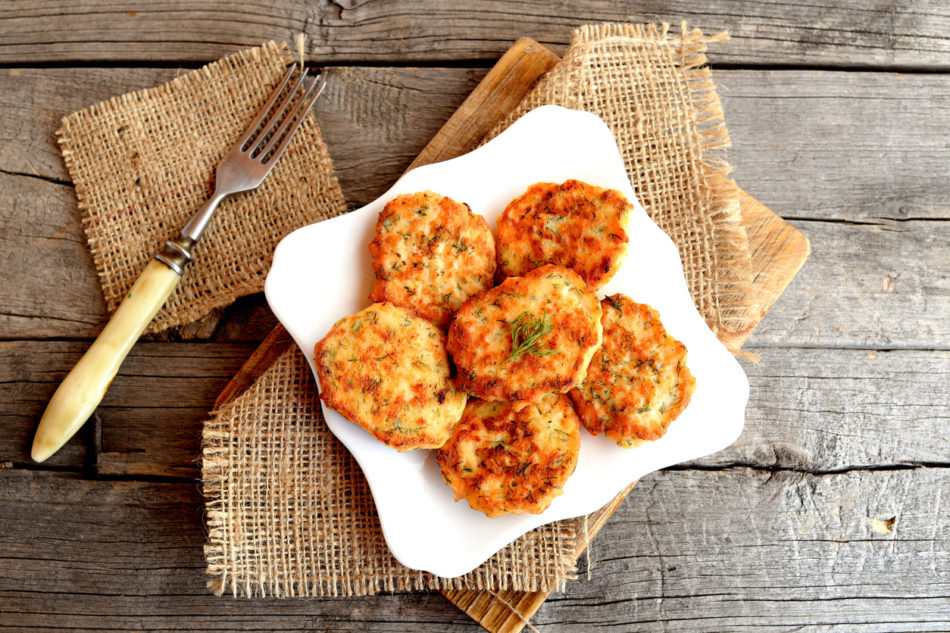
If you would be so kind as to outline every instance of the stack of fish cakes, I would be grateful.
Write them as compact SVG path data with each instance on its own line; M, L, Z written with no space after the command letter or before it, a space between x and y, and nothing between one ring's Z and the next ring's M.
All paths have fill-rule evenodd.
M560 493L577 464L581 423L593 434L604 433L624 448L661 437L672 420L686 407L695 384L685 364L686 349L666 333L655 311L620 294L599 301L595 293L617 272L628 247L627 227L632 206L621 193L572 180L561 183L537 183L508 205L498 221L497 245L486 221L465 205L430 191L396 197L381 212L370 248L376 282L369 298L378 303L337 323L315 349L322 401L396 450L435 448L445 482L473 508L491 517L510 513L543 512Z

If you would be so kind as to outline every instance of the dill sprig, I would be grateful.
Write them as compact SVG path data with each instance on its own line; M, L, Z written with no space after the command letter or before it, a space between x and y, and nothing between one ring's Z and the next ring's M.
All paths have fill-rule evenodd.
M527 312L522 312L510 325L512 351L510 356L503 361L503 363L527 354L533 354L539 356L544 356L557 352L552 348L541 349L539 340L551 330L551 324L547 315L533 316Z

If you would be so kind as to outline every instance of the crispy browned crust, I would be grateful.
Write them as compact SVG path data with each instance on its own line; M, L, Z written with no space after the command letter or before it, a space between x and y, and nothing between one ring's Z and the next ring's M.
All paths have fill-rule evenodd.
M634 446L641 440L657 440L665 434L669 425L685 410L695 389L695 380L686 365L686 347L667 333L656 311L644 304L639 304L620 293L603 299L603 344L592 359L585 381L570 392L570 396L585 427L594 435L602 433L624 447Z
M376 282L370 295L371 301L386 301L407 308L445 329L454 313L468 297L491 286L495 271L495 247L493 235L485 218L472 212L468 206L430 191L397 196L387 204L379 216L374 237L369 246Z
M633 207L623 194L615 190L601 188L576 180L568 180L562 184L538 183L531 186L525 193L509 203L498 221L497 248L499 271L505 276L521 276L543 264L555 264L569 268L578 273L591 289L596 290L606 284L618 269L626 253L629 239L626 230Z
M359 313L341 319L315 347L315 357L320 385L320 398L329 406L351 421L361 426L382 442L400 451L422 448L438 448L446 441L452 427L460 419L467 397L452 384L444 333L431 323L402 308L388 304L373 304Z
M455 492L455 500L466 499L472 508L484 512L489 518L509 513L541 513L562 491L563 485L575 470L580 444L579 420L565 395L550 394L539 402L516 411L511 403L470 400L459 424L455 427L449 440L436 454L445 481Z
M500 285L469 299L458 312L449 329L447 347L458 369L456 384L462 389L485 400L535 401L552 392L565 393L583 380L591 357L601 342L601 307L595 295L577 274L568 269L549 265L537 269L522 277L509 278ZM511 324L523 313L548 319L550 331L538 340L538 349L554 351L544 355L529 353L513 358Z

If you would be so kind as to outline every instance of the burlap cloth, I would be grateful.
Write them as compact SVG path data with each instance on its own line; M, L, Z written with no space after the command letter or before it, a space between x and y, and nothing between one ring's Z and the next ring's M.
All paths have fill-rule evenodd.
M65 117L57 134L64 160L75 186L81 218L109 311L114 310L150 258L172 237L211 194L215 165L249 124L293 58L285 47L271 43L220 60L155 88L117 97ZM195 256L180 284L146 332L153 332L189 323L248 294L261 291L276 243L292 230L343 213L347 207L313 114L306 118L278 165L258 189L226 198L194 252Z
M584 518L550 524L523 536L471 573L451 580L404 568L393 559L383 539L370 492L354 459L326 428L321 416L314 382L303 354L294 347L283 355L248 391L213 414L203 430L203 475L209 534L206 550L211 589L218 594L281 596L365 595L383 591L455 588L532 591L556 589L574 575L576 537L583 532ZM553 103L595 111L612 127L640 201L680 248L690 289L703 316L715 330L742 330L751 320L749 253L735 198L725 178L729 168L718 151L729 144L717 96L704 63L707 39L697 29L676 35L655 26L603 25L580 28L562 62L535 87L508 122L538 104ZM150 254L207 195L212 166L264 96L289 55L270 44L221 61L154 90L128 95L66 118L60 134L63 151L77 187L84 223L110 306L114 306ZM153 329L190 321L244 293L259 290L275 242L295 227L340 213L344 204L316 125L308 121L283 160L260 190L221 208L183 285Z

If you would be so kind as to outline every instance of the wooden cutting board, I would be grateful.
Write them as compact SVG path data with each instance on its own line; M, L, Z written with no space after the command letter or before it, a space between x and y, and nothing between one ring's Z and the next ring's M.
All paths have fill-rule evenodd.
M539 78L559 61L558 56L531 39L524 38L516 42L490 71L467 99L411 164L411 168L455 157L475 148L483 137L516 106ZM745 192L740 190L742 218L748 232L757 302L760 320L796 274L810 253L809 243L803 235ZM462 591L443 591L447 598L486 629L495 633L516 633L524 627L551 592L483 591ZM241 395L293 342L286 330L279 325L267 337L221 393L215 404L217 408ZM633 483L603 508L589 517L587 533L580 535L574 549L579 558L588 541L595 536L634 486ZM722 333L719 337L737 349L751 333L750 329L743 332Z

